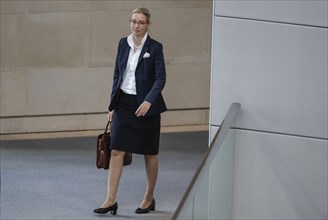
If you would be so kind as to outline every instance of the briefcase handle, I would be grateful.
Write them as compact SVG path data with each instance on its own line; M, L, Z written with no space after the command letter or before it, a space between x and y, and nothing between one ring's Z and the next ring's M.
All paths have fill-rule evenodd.
M108 131L108 128L110 128L109 131L111 131L112 125L112 121L108 120L108 123L107 121L106 127L104 133L105 135Z

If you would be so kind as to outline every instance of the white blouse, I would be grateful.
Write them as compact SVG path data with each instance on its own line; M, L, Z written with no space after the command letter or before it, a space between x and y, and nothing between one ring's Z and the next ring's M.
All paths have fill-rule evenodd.
M135 76L135 72L138 62L139 57L143 47L144 43L147 39L148 33L146 33L142 40L141 44L139 47L135 47L138 49L134 52L134 47L133 34L132 34L127 37L127 41L131 49L130 50L126 68L125 69L124 75L123 82L121 86L122 91L127 94L136 95L136 87Z

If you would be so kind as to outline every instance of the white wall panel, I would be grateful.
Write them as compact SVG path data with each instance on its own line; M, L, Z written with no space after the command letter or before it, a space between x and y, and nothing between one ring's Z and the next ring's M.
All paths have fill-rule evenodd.
M328 27L327 9L328 10L328 0L314 0L316 1L308 0L286 0L282 1L272 0L236 0L228 1L216 0L215 3L215 16L227 16L251 19L256 19L270 21L282 22L299 24L319 26Z
M327 219L327 147L328 141L308 138L304 138L282 135L268 134L260 132L241 131L237 131L236 146L236 155L235 200L235 219Z
M243 110L237 119L237 127L266 131L300 135L324 138L328 138L327 121L327 77L327 47L328 31L324 28L318 28L235 19L223 18L216 18L214 26L214 42L212 62L213 73L212 78L211 105L211 125L220 125L229 107L232 102L240 102Z

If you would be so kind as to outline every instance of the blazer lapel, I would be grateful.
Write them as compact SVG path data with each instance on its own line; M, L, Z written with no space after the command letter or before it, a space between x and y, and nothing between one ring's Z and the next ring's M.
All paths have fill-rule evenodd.
M127 41L123 44L123 48L122 59L121 66L120 66L122 70L122 75L125 71L125 70L128 60L130 50L130 46L128 45Z
M145 42L145 45L144 45L139 57L137 66L138 66L143 58L144 54L148 51L150 44L151 40L150 36L148 36Z

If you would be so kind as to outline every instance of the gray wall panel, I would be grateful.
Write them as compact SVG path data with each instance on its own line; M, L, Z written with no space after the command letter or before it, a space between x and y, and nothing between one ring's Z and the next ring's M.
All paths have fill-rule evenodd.
M213 41L211 95L211 120L210 139L216 132L232 102L241 102L242 108L236 120L237 131L236 142L234 204L234 219L327 219L327 175L328 131L327 127L328 73L327 63L328 57L327 1L237 1L215 1L213 32Z
M326 0L305 1L301 0L286 0L282 1L270 0L243 0L223 1L219 0L215 2L215 16L227 16L251 19L255 19L271 21L291 23L319 26L327 27L328 25L327 13L328 7L328 1Z
M308 138L293 137L284 135L265 134L260 132L238 131L237 136L236 150L235 203L234 219L327 219L327 213L327 140L319 140Z
M214 27L215 37L213 51L212 65L214 69L212 79L211 109L211 123L217 125L221 123L225 114L231 103L236 101L241 103L243 111L237 121L237 126L243 128L323 138L327 138L327 98L327 43L328 33L327 29L253 21L224 18L216 18Z

